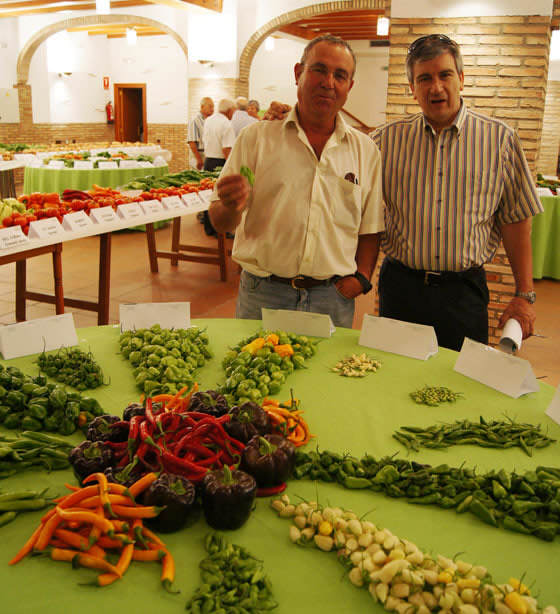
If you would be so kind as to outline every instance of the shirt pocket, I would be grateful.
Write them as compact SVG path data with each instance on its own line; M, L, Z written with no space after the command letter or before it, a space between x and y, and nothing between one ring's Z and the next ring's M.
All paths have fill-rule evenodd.
M361 219L362 191L360 186L340 177L332 177L327 183L328 195L331 205L330 209L333 222L335 226L348 231L358 231L360 226Z

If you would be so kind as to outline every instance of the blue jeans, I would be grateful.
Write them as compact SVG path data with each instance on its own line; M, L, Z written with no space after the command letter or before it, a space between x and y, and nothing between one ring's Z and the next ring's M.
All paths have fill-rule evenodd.
M272 281L267 277L259 277L242 270L236 308L236 318L262 320L261 308L280 309L303 311L326 314L330 315L333 324L338 327L352 328L354 314L354 299L349 299L341 295L333 282L323 286L318 286L308 289L294 289L288 284L276 281Z

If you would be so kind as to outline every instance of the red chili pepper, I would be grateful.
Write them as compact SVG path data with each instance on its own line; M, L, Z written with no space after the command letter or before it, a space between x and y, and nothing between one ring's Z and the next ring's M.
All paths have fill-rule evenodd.
M120 442L116 442L106 441L102 443L113 450L122 451L126 449L128 444L128 441Z
M153 411L152 399L149 396L146 400L146 405L145 410L146 416L153 429L156 426Z
M166 451L163 451L162 456L162 461L169 464L182 469L189 472L200 473L203 475L206 473L206 469L193 462L187 460L187 459L178 457Z
M266 497L276 495L283 492L286 489L287 485L285 482L276 486L264 488L258 488L256 492L256 497Z

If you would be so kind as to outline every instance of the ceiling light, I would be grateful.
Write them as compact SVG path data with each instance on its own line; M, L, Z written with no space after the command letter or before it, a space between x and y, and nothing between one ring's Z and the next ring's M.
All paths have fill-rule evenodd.
M387 36L389 32L389 19L386 17L380 17L377 21L377 35L380 36Z
M96 13L99 14L109 14L110 12L110 0L96 0Z
M127 28L126 31L126 38L128 45L135 45L137 41L137 34L134 28Z

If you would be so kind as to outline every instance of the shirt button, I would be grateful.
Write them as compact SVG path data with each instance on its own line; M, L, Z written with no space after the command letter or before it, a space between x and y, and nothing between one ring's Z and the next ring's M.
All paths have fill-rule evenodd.
M441 227L437 227L436 230L439 231L441 230Z
M435 257L438 261L439 260L439 256L436 255Z
M443 172L441 171L439 171L438 174L438 176L442 177L443 176Z

